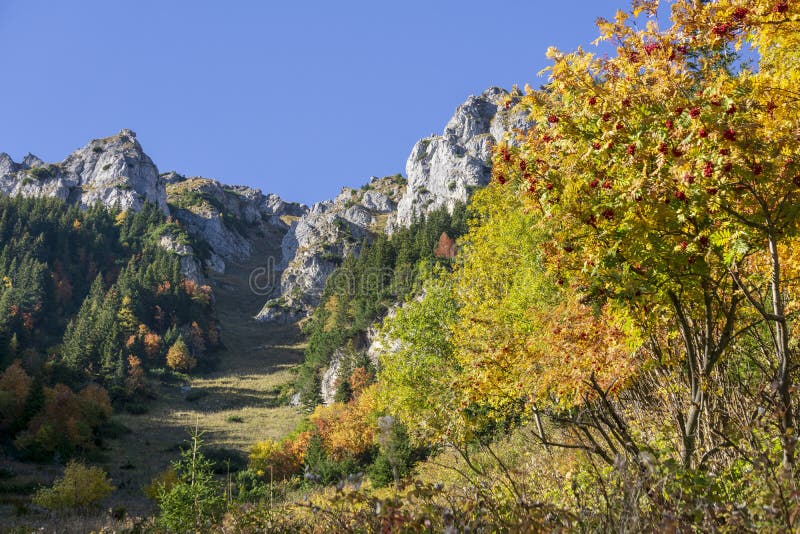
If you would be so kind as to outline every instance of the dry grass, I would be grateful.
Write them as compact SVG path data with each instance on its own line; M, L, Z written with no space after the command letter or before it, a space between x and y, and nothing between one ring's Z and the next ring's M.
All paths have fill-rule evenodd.
M141 487L169 465L177 456L191 429L196 425L204 434L203 438L207 448L231 449L246 453L257 440L281 438L292 430L303 416L299 409L288 406L285 391L292 379L291 368L301 362L304 341L297 327L266 325L252 319L267 298L250 292L248 282L250 272L269 256L278 253L279 241L273 234L257 242L251 261L243 264L228 264L226 274L212 277L225 349L220 354L216 372L192 378L190 394L182 393L178 387L159 385L155 391L157 398L149 406L149 413L142 415L120 414L116 419L131 429L131 433L111 443L106 466L119 490L115 496L122 504L141 503Z

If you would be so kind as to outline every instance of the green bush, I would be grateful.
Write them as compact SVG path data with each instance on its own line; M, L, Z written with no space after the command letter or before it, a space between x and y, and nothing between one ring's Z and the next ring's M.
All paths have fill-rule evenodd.
M71 461L66 467L62 478L56 480L51 488L41 488L33 497L33 503L48 509L57 511L76 510L84 511L94 506L101 500L111 494L114 489L106 473L99 467L89 467L77 461Z

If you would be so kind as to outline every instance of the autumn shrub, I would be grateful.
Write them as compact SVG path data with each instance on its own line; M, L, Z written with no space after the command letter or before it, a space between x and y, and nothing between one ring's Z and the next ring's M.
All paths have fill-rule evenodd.
M15 425L23 415L26 402L28 398L33 380L22 367L20 360L15 360L0 376L0 429L7 430Z
M375 388L368 388L360 396L349 403L334 403L328 406L318 406L313 413L309 416L309 420L320 438L327 453L333 459L340 460L350 456L357 456L366 452L374 445L375 403Z
M145 496L150 500L157 501L160 494L168 492L180 481L178 474L174 467L172 466L159 473L146 485L142 489Z
M111 415L112 409L108 393L101 387L92 383L76 394L65 385L58 384L51 388L43 388L44 399L42 410L32 418L26 430L20 433L15 440L16 447L26 455L37 460L47 459L57 452L65 456L95 448L96 431Z
M65 468L63 477L56 480L50 488L44 488L37 491L33 498L33 503L39 506L53 510L60 511L74 510L85 511L94 506L100 501L112 493L114 489L106 473L99 467L91 467L76 461L70 461Z
M190 353L189 349L181 336L179 337L167 352L166 361L167 364L171 369L179 371L189 371L197 365L197 361Z

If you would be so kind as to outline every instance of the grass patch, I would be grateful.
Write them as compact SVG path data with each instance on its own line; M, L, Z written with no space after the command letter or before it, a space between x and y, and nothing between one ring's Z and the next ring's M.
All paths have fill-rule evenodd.
M184 397L186 401L191 402L195 402L207 396L208 392L204 390L200 389L192 389L186 393Z

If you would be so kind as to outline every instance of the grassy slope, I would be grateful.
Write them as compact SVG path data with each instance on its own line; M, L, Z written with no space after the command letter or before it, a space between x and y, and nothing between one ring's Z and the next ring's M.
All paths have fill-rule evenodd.
M236 449L245 453L255 441L281 437L293 429L302 416L300 410L281 403L278 398L282 386L291 380L290 368L301 361L304 347L302 336L296 327L259 324L252 319L264 303L265 297L253 294L249 288L249 276L252 269L264 263L266 258L279 252L280 236L272 235L258 241L251 260L242 264L229 263L226 274L212 276L225 350L218 354L219 364L216 372L192 378L192 394L201 398L190 402L178 387L152 383L156 399L150 402L148 413L143 415L119 414L113 418L131 429L131 433L107 442L109 449L103 452L101 465L108 471L118 491L109 499L108 506L124 506L130 514L140 515L152 512L152 504L144 498L141 488L178 456L179 448L188 436L188 430L198 424L208 448ZM12 507L0 506L0 532L6 522L2 518L13 514ZM42 519L30 515L23 523L42 525ZM46 469L47 475L39 483L52 479L59 469ZM30 468L41 473L41 468Z

